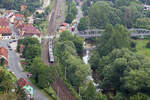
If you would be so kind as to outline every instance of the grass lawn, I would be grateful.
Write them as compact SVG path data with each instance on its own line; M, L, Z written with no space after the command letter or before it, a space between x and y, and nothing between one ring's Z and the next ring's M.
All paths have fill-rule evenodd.
M150 48L146 48L147 41L148 43L150 40L135 40L136 44L136 46L137 54L138 54L142 55L146 57L146 59L150 60Z

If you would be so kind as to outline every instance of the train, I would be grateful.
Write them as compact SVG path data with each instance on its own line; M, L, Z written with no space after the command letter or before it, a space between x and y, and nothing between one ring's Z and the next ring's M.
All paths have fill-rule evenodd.
M54 63L54 59L53 50L53 39L50 39L49 42L49 46L48 44L49 48L48 46L49 52L48 50L49 55L48 53L49 57L49 61L50 63Z

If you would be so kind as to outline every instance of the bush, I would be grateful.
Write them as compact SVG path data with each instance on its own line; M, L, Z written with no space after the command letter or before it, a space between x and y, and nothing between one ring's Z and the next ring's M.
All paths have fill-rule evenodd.
M136 46L136 42L132 41L130 43L130 47L133 48L137 47Z
M55 91L51 88L53 87L51 87L43 89L51 96L53 100L57 100L57 97Z
M146 48L150 48L150 41L146 44Z

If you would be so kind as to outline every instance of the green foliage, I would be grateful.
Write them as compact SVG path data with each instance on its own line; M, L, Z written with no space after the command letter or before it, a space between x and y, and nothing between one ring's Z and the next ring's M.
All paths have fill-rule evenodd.
M109 23L114 25L118 23L118 24L120 23L120 19L117 12L118 12L120 11L116 9L109 6L109 4L105 2L98 2L94 4L90 7L89 12L88 16L89 14L89 16L91 27L98 28L105 28L105 26Z
M83 48L82 45L83 47L83 41L80 37L76 36L74 36L68 31L64 31L60 36L59 40L56 43L56 45L54 51L54 56L55 54L58 60L61 65L60 68L61 66L61 70L63 74L63 76L66 72L66 77L69 83L78 91L78 87L83 84L83 83L86 78L90 73L90 68L89 66L84 64L82 60L81 60L79 56L77 56L77 50L79 50Z
M42 19L34 21L34 26L38 29L39 29L41 33L45 34L47 31L48 24L48 20L46 19Z
M3 66L4 64L5 59L4 58L0 58L0 66Z
M25 58L25 59L29 61L29 59L32 63L32 59L38 56L39 58L41 55L41 47L38 45L31 45L33 44L29 45L24 49L23 55Z
M63 78L65 86L67 87L72 94L76 99L77 100L82 100L82 99L74 89L72 86L73 85L71 85L67 82L68 81ZM62 75L62 77L63 77L63 76Z
M0 8L4 8L11 9L13 6L14 0L0 0Z
M71 51L74 51L75 49L75 53L76 52L80 55L82 55L83 51L83 42L84 42L82 38L78 36L75 35L74 37L71 32L67 31L66 31L62 32L62 34L60 36L59 41L64 42L62 41L69 41L73 43L70 43L70 46L72 46L74 50ZM64 49L62 46L60 49ZM62 44L64 45L67 43ZM72 49L68 50L70 49L67 50L69 51ZM75 55L77 54L72 54ZM69 43L70 42L68 42L68 43ZM66 46L67 46L67 45L66 44Z
M108 24L116 25L114 24L122 24L127 27L129 28L136 27L140 27L144 25L139 25L140 21L136 19L142 19L148 17L150 15L149 11L144 11L142 6L141 6L139 1L135 0L111 0L113 2L110 2L110 0L89 0L83 4L83 8L84 14L89 16L90 22L91 27L94 28L106 28L104 27ZM149 28L149 25L147 25L143 27ZM91 1L95 2L93 3L93 5ZM138 21L136 24L136 20ZM139 26L136 25L138 24ZM106 12L103 12L104 11Z
M149 41L146 45L146 48L150 48L150 43Z
M76 48L77 53L80 55L84 54L83 53L83 48L84 50L83 46L83 42L84 42L82 38L75 35L74 38L73 42Z
M23 39L19 39L18 42L17 47L17 51L20 52L20 45L23 45L24 46L23 53L24 54L22 54L24 58L25 58L28 63L31 63L33 59L34 58L38 56L39 58L41 55L41 47L39 41L38 42L37 38L26 37Z
M40 0L1 0L0 3L0 7L2 8L11 9L20 10L20 6L24 4L28 5L27 6L27 10L24 12L22 13L25 13L25 17L28 11L29 15L33 13L36 9L36 8L40 7L42 3L41 2Z
M140 56L126 49L120 49L122 50L116 49L114 50L106 56L101 59L100 58L99 65L97 71L99 74L99 78L100 76L102 80L99 80L100 84L99 84L101 88L102 88L105 90L110 90L121 91L122 94L125 95L131 96L139 92L144 93L148 93L148 89L150 88L149 80L150 81L149 75L150 71L149 64L147 64L145 60ZM126 98L128 97L124 97Z
M88 21L86 17L82 17L84 18L81 18L79 23L78 26L78 30L81 31L88 29Z
M100 38L97 44L97 47L100 57L105 56L114 49L117 48L128 48L129 46L129 34L127 29L121 25L117 25L113 26L112 25L108 25L105 30L105 31Z
M107 97L104 95L96 91L96 89L92 82L91 81L88 85L87 89L83 90L82 91L81 96L82 94L82 99L85 100L107 100Z
M73 40L73 36L71 32L69 31L65 31L63 32L62 32L60 36L59 41L65 41L69 40L69 41Z
M58 96L57 98L55 91L51 88L53 87L51 87L43 89L54 99L52 100L57 100Z
M50 86L50 84L52 84L56 79L56 74L55 67L49 67L43 64L40 58L37 57L33 59L33 62L31 66L31 70L30 70L33 76L32 78L35 80L35 84L36 84L41 88L46 88Z
M68 6L68 12L66 17L65 22L70 23L68 24L72 23L72 22L75 18L77 14L77 9L75 3L71 1L72 2L69 1L67 2Z
M0 92L1 92L5 93L3 92L9 91L14 88L12 79L10 75L11 74L8 74L6 70L4 70L1 66L0 68Z
M130 47L133 48L137 47L136 46L136 42L132 41L130 43Z
M137 94L132 96L131 98L130 96L130 100L150 100L150 96L147 95L142 93L137 93Z
M135 26L139 28L143 28L150 29L150 18L138 18L136 21L136 25Z

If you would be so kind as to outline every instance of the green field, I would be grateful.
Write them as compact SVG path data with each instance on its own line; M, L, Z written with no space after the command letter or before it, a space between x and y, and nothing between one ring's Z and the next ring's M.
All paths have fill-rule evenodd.
M150 48L146 48L147 41L148 43L150 40L135 40L136 44L136 46L137 54L138 54L142 55L146 57L146 59L150 60Z

